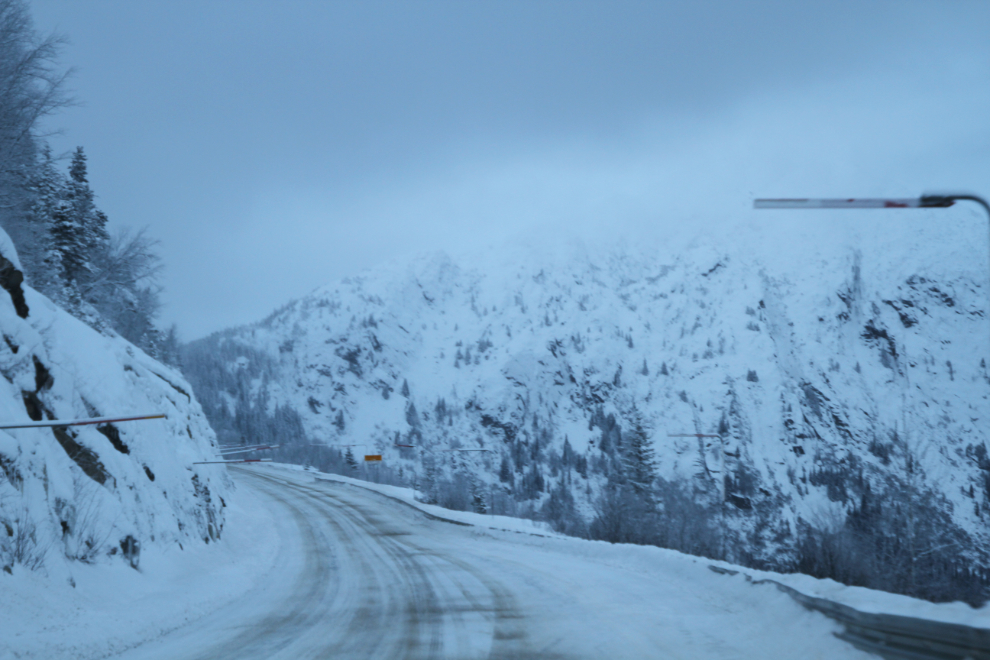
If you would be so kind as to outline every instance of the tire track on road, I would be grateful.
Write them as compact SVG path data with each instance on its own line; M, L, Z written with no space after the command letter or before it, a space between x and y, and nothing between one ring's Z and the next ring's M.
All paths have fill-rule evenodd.
M359 565L357 572L378 586L368 603L368 589L359 588L367 596L348 627L349 632L374 629L377 640L359 648L349 643L328 645L325 657L405 657L409 658L468 657L524 657L522 618L512 594L490 576L449 554L415 543L410 532L396 528L396 524L411 524L403 520L385 520L361 501L374 495L370 493L358 495L325 483L318 488L251 471L241 470L250 479L292 492L309 501L339 535L338 542L351 547L338 549ZM408 513L413 517L425 518L412 509ZM482 619L486 630L478 630ZM397 630L403 631L398 635L387 632Z

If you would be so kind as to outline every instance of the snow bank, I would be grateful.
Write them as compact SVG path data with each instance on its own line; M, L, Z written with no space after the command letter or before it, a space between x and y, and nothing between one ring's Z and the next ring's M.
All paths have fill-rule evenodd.
M66 581L54 581L39 572L17 571L0 582L0 660L11 658L104 658L157 639L231 603L266 579L282 543L272 510L248 488L231 501L222 542L187 546L183 552L177 545L155 544L141 554L141 571L135 571L121 561L87 565L78 563L68 566L75 588Z

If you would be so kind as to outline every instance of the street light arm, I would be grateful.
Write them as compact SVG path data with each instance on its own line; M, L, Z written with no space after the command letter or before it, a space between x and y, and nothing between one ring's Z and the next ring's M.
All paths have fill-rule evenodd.
M954 193L950 194L933 194L923 195L919 198L897 199L871 198L841 198L821 199L799 198L775 199L754 199L754 209L864 209L927 208L945 208L953 206L956 201L972 201L982 206L987 215L988 222L990 222L990 204L982 197L968 193Z
M971 201L981 205L988 215L988 219L990 219L990 205L986 200L979 196L967 193L963 194L924 195L920 198L924 207L939 207L950 206L956 201Z
M948 202L945 206L950 206L956 201L972 201L982 206L987 215L988 222L990 222L990 205L986 200L979 196L968 193L962 193L960 194L928 195L924 195L920 198L922 203L931 202L937 204L940 202Z

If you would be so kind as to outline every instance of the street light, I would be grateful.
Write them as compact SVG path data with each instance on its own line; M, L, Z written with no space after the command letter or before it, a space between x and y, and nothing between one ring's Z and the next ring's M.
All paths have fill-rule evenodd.
M809 199L805 198L793 199L754 199L754 209L890 209L913 208L947 208L952 206L958 201L972 201L982 206L990 222L990 204L979 196L967 193L950 194L924 195L918 198L855 198Z
M846 198L816 199L802 198L780 199L754 199L754 209L887 209L910 208L947 208L953 206L956 201L972 201L982 206L990 221L990 204L979 196L966 193L955 194L923 195L918 198Z
M953 205L958 196L923 196L919 198L849 198L817 199L800 198L784 199L760 199L754 200L754 209L811 209L820 208L827 209L878 208L882 209L901 208L945 208Z

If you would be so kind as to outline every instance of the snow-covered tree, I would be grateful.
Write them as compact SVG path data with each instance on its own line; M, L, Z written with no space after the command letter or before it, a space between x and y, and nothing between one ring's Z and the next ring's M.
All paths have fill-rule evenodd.
M64 176L57 168L50 146L44 143L37 162L32 170L29 186L32 193L32 202L27 218L26 227L31 235L31 239L22 238L19 242L19 252L29 280L33 286L57 299L62 299L55 293L61 282L61 262L58 255L53 249L52 234L56 219L60 217L64 203L66 181Z
M485 496L483 485L480 481L474 478L470 478L470 484L472 508L474 512L484 514L488 513L488 507Z
M98 255L108 250L110 241L106 226L107 216L95 206L93 192L89 186L85 152L81 146L73 154L69 172L69 178L65 187L64 202L60 207L53 229L54 244L61 264L63 281L74 283L83 292L97 276L97 267L94 262Z
M29 220L38 235L36 252L44 256L29 261L25 266L34 285L84 321L99 328L110 326L129 341L157 357L165 334L154 324L160 307L160 293L156 279L162 267L156 249L158 244L143 231L132 232L123 230L111 236L106 229L107 217L95 205L93 192L89 186L85 153L81 147L74 152L68 178L57 170L50 149L45 145L34 169L31 186L34 197Z
M648 436L642 416L638 408L634 407L631 416L631 429L623 436L622 461L625 481L640 497L650 497L656 477L656 462L654 449Z
M499 473L499 478L502 483L508 483L511 487L514 483L514 476L508 456L502 456Z

